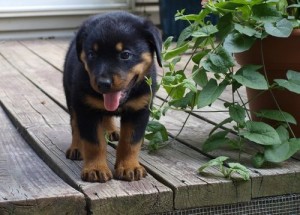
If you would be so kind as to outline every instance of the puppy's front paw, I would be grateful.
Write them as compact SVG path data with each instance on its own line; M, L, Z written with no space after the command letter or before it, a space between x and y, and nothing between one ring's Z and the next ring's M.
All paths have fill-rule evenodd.
M84 167L81 174L81 177L83 181L92 182L99 182L103 183L110 180L113 176L111 171L110 170L107 165L98 165L100 166L88 167Z
M128 181L140 180L145 177L146 177L147 173L144 167L139 164L131 165L124 165L120 164L116 166L115 173L115 178L118 179Z
M66 157L67 159L76 160L82 160L82 156L80 150L77 148L70 147L66 152Z

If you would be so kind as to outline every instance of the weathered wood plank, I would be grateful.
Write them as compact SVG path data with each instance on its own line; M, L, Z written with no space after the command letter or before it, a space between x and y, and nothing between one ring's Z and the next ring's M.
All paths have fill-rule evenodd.
M26 47L41 58L53 66L57 69L61 71L63 71L63 67L65 59L65 52L66 50L59 46L54 43L53 43L48 40L27 40L25 41L21 41L20 43Z
M0 65L3 70L0 82L0 101L16 124L22 131L35 150L56 173L66 181L84 192L89 199L92 212L93 211L105 214L115 214L115 212L122 214L142 214L154 212L154 213L171 210L172 206L173 195L171 190L157 181L150 175L145 179L137 182L131 183L113 180L105 184L95 183L84 183L80 178L80 174L82 163L69 160L66 159L64 153L70 142L71 134L68 114L38 89L10 65L4 58L0 56ZM19 64L16 58L14 63ZM144 207L140 208L141 201ZM60 75L61 73L54 73ZM22 89L21 91L15 89Z
M56 73L61 73L55 68L40 58L18 42L12 41L6 41L0 44L0 51L2 55L7 61L11 63L11 65L31 81L39 88L43 90L46 94L52 97L57 101L63 104L65 103L65 95L61 92L62 86L62 82L61 75L52 75ZM61 50L57 50L53 52L58 52ZM60 65L58 63L56 66Z
M64 169L60 175L66 174L71 175L70 170L74 173L72 180L78 185L89 198L89 202L91 210L94 214L145 214L153 212L161 212L171 210L172 206L172 191L158 182L150 175L144 180L132 182L125 182L116 180L112 180L103 184L82 182L80 178L80 172L82 165L82 161L76 161L76 167L72 167L69 169ZM64 159L64 154L71 140L71 132L68 124L61 126L57 126L50 130L47 126L36 128L31 128L28 132L33 142L42 143L41 147L46 147L53 146L49 149L43 149L46 151L50 151L61 159L53 163L53 168L60 168L55 165L61 166L69 160ZM108 160L110 169L113 170L115 159L115 150L108 146Z
M182 208L197 207L205 205L232 203L240 201L248 201L250 198L250 183L235 183L230 180L219 178L200 177L197 172L197 170L201 165L208 161L206 157L198 153L187 147L175 142L171 147L164 149L164 153L163 156L149 155L145 150L141 154L141 163L148 168L150 172L154 174L170 186L175 190L175 208ZM173 155L176 159L169 160ZM66 136L61 141L68 139ZM198 125L204 122L198 121ZM185 167L191 165L190 169ZM172 118L168 118L171 122L172 122ZM224 195L224 190L228 195ZM192 153L195 157L191 157ZM220 198L220 196L224 196L224 198ZM57 73L52 75L58 75ZM58 84L56 88L59 88ZM61 133L60 131L55 133ZM174 168L170 168L171 165Z
M157 153L151 154L143 150L141 154L143 164L148 167L150 172L165 181L170 186L171 186L175 193L174 198L174 205L175 209L180 209L198 207L212 205L217 205L226 204L249 201L251 198L251 189L250 182L247 182L239 180L233 181L222 177L215 169L211 168L206 176L199 175L197 171L200 166L207 162L210 159L186 146L176 141L169 145L161 149Z
M85 214L85 208L86 204L84 195L68 185L51 170L34 152L28 145L11 123L1 108L0 109L0 182L0 214L69 214Z

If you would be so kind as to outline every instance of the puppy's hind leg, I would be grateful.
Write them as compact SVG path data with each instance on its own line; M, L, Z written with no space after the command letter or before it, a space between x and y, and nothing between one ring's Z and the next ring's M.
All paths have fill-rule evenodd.
M108 140L111 141L117 141L119 140L120 132L117 126L115 121L115 117L111 116L104 116L103 119L103 126L106 132L106 135L108 135Z

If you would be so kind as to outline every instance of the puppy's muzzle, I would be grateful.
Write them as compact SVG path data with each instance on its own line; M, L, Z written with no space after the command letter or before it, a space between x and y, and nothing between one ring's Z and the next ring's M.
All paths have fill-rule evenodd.
M98 78L97 85L99 89L102 93L106 93L110 91L112 87L112 80L108 78L100 78L99 80Z

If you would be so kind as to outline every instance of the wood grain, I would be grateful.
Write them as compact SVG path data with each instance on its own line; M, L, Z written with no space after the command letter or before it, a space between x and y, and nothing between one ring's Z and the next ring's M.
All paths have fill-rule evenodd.
M17 70L23 75L56 101L58 101L63 104L65 104L65 97L61 90L63 86L62 82L61 75L55 75L55 73L59 73L61 72L54 67L25 47L18 42L14 41L4 41L0 46L0 51L3 57ZM58 52L62 50L57 50L52 47L52 51L44 50L44 53L53 52ZM61 67L61 62L57 61L56 67ZM50 61L49 59L47 58L48 61Z
M48 40L27 40L25 41L21 41L20 43L34 53L39 57L60 71L63 71L63 67L65 59L65 53L66 49L63 48L57 44L53 43Z
M0 109L0 182L0 214L69 214L80 214L85 213L85 206L86 204L84 195L68 185L51 170L34 152L28 145L11 123L1 108Z

